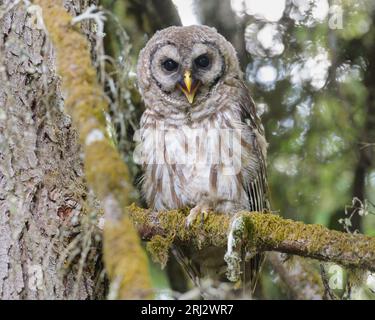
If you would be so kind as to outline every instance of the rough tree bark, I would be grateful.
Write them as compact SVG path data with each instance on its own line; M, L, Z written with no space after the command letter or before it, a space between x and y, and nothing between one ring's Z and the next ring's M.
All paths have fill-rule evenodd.
M71 120L63 111L64 98L60 89L60 81L55 72L55 62L53 49L44 32L40 21L37 17L41 15L40 7L33 5L26 7L22 1L7 1L0 1L0 177L0 299L91 299L104 297L104 285L98 285L101 273L100 243L95 238L96 233L95 218L90 219L86 203L87 193L83 179L81 154L76 132L72 129ZM64 5L73 14L79 13L94 1L74 0L65 0ZM88 23L82 26L86 34L92 34Z
M38 5L25 6L22 1L0 1L0 246L0 299L34 299L103 298L105 286L100 284L102 271L97 228L97 216L83 176L81 155L85 155L87 181L101 199L107 216L105 244L107 268L112 279L120 285L120 297L146 296L149 286L144 255L140 252L138 240L128 219L119 219L128 209L143 238L150 240L148 247L160 261L165 263L169 246L175 241L200 248L207 244L225 247L231 222L226 216L210 215L202 226L197 222L190 231L183 228L186 212L172 212L155 217L147 211L134 207L126 208L129 188L117 172L127 175L120 158L106 138L103 121L101 93L95 80L95 71L91 68L83 68L81 63L89 64L88 50L77 30L59 6L52 9L61 14L53 18L48 12L47 28L55 42L65 93L61 91L60 79L56 74L55 56L41 19L41 7L47 11L57 6L46 0L35 0ZM242 216L241 226L232 233L235 247L238 240L250 249L273 250L337 262L350 267L360 267L375 271L375 240L369 237L334 232L320 226L311 226L270 215L254 214ZM65 0L65 6L74 16L95 1ZM79 147L77 134L72 127L72 119L62 111L65 102L80 135L83 148ZM94 39L89 23L80 25L90 40ZM319 287L305 295L320 296ZM141 288L131 291L135 282L141 283ZM65 32L72 32L73 38L67 40ZM141 265L131 260L142 261ZM114 166L118 171L110 170ZM373 94L369 99L373 102Z
M62 88L65 94L65 110L72 117L73 123L79 134L79 140L82 147L82 156L84 160L84 172L88 187L93 190L100 201L104 212L104 259L107 272L111 281L111 298L130 299L150 298L152 294L151 281L148 270L147 258L140 244L140 239L127 214L126 206L131 198L132 188L128 169L114 145L107 130L107 124L104 113L108 111L108 101L100 84L90 56L88 40L80 32L77 22L66 11L58 1L52 3L48 0L33 0L43 11L43 20L48 34L56 51L56 63L58 72L62 79ZM87 17L87 13L78 18L82 20Z

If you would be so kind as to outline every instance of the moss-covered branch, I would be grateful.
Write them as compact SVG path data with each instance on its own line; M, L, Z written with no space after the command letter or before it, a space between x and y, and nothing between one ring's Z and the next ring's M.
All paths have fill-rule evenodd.
M244 228L243 237L244 244L250 249L255 248L259 251L277 251L317 259L323 261L331 261L347 267L354 267L375 271L375 238L359 234L351 234L330 230L320 225L305 224L301 222L291 220L272 214L251 213L245 212L241 214ZM231 217L212 213L207 216L204 222L196 221L190 230L185 227L185 219L188 212L184 210L176 210L152 214L148 211L132 205L129 209L130 214L143 239L151 240L149 250L165 264L165 248L172 242L184 242L199 248L210 245L221 247L227 246L227 236L231 226Z
M141 247L138 235L126 213L126 207L129 203L129 197L132 188L129 178L128 170L107 134L104 112L108 107L103 91L97 80L96 70L92 66L88 40L81 34L79 25L73 25L72 18L64 8L61 1L35 0L35 4L40 6L43 12L43 21L55 49L58 72L62 79L62 88L66 97L65 102L65 109L72 118L74 125L78 132L83 151L85 176L88 184L101 201L104 210L106 221L104 231L104 259L106 263L106 269L111 279L116 283L117 293L114 297L123 298L143 298L150 297L151 288L146 255Z

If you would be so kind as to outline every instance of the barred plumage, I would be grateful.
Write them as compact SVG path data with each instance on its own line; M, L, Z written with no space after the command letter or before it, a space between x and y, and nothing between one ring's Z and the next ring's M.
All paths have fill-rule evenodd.
M187 220L188 226L202 211L211 210L220 213L233 215L240 210L261 211L269 208L267 192L266 165L266 143L262 126L256 112L255 106L243 81L235 51L231 45L213 29L205 26L193 26L189 27L171 27L158 32L148 43L141 53L138 65L138 78L140 90L147 108L141 119L141 142L139 149L144 170L142 190L149 207L155 210L162 210L180 208L187 206L193 208ZM199 278L208 273L217 277L222 277L223 254L211 250L210 254L199 252L190 252L185 247L181 255L189 255L190 273ZM260 258L252 259L253 269L250 281L254 281ZM205 263L213 257L218 263Z

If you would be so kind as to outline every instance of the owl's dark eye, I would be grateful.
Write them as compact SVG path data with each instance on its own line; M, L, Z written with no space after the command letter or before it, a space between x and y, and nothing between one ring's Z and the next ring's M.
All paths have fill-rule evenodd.
M205 68L209 66L210 62L209 58L206 54L202 54L204 55L201 55L195 59L195 63L198 67Z
M165 60L162 64L164 68L168 71L173 71L177 69L178 67L178 63L175 61L171 59L166 59L168 60Z

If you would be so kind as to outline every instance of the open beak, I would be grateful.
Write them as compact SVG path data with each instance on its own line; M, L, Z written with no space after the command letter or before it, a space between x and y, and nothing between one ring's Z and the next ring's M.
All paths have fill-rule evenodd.
M190 70L186 70L184 73L183 81L180 81L178 85L179 87L185 95L190 104L192 104L198 88L200 84L200 82L195 80L193 80Z

